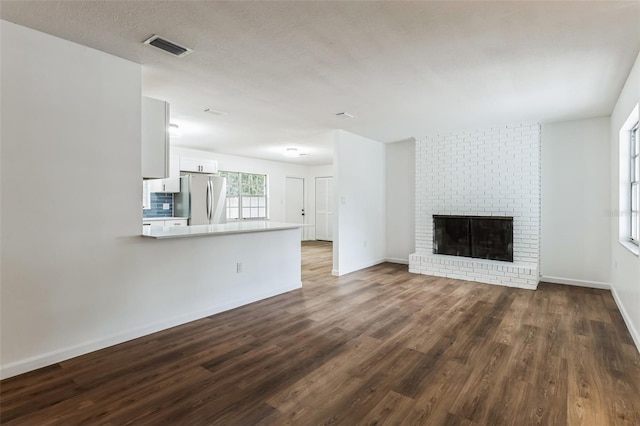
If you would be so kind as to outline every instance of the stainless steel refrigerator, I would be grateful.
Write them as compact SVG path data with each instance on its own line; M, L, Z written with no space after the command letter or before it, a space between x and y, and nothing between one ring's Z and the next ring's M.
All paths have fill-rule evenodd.
M174 217L188 217L188 225L204 225L226 223L226 178L216 175L187 172L182 172L180 180L180 192L174 195Z

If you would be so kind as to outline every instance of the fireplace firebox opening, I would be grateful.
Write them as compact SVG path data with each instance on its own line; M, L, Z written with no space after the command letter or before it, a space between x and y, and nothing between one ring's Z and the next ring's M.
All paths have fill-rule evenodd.
M447 255L513 262L513 217L501 216L470 216L448 215L433 215L434 234L433 239L433 253Z

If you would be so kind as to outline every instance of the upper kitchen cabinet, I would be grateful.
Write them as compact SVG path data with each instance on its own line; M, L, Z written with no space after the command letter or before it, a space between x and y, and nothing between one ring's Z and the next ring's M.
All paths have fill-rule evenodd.
M170 173L169 166L169 137L168 133L169 119L169 104L165 101L144 97L142 99L142 178L168 178Z
M186 171L204 173L209 173L213 174L218 172L217 161L213 160L207 160L201 159L180 157L180 171Z
M170 171L169 178L163 179L151 179L146 181L149 183L149 191L157 193L175 193L180 192L180 171L179 169L180 163L178 155L170 155Z

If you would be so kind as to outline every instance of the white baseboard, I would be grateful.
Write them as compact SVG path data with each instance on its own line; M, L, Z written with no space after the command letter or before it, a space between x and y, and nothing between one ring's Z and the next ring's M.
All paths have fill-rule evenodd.
M610 290L612 288L610 283L583 280L571 279L556 277L545 276L541 276L539 281L545 282L567 285L600 289Z
M180 325L264 299L288 292L302 287L302 282L290 286L282 287L266 292L241 299L211 306L206 309L177 316L173 318L152 323L145 326L95 339L71 346L31 357L0 366L0 380L15 376L27 372L95 351Z
M408 259L396 258L386 258L385 261L387 262L400 264L404 264L408 265L409 264L409 260Z
M332 275L337 276L341 276L377 265L386 262L386 259L380 259L378 260L364 263L357 266L349 269L349 270L344 272L339 270L340 269L333 269L332 271Z
M611 290L613 297L626 325L638 351L640 352L640 334L632 322L630 317L624 307L614 287L612 287Z

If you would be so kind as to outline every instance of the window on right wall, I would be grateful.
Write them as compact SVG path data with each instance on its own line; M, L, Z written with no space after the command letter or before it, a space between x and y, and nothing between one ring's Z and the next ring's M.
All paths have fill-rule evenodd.
M619 177L618 232L618 240L620 244L637 256L640 256L640 137L639 133L640 111L640 104L636 104L619 131L619 161L618 165Z
M640 241L640 141L638 137L638 132L639 124L637 121L630 131L629 138L630 142L629 153L629 183L630 181L629 190L630 201L629 204L629 217L630 221L629 226L629 240L634 244L638 245Z

